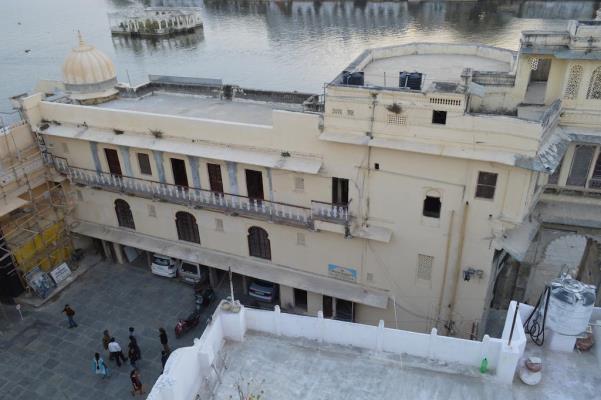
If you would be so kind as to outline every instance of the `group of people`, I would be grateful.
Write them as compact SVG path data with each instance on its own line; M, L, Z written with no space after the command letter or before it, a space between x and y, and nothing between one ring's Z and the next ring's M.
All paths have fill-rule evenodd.
M103 335L102 342L104 350L109 353L109 360L115 361L118 367L121 367L123 362L129 361L132 368L133 368L130 374L130 378L132 386L132 396L145 394L137 366L137 362L141 359L141 351L136 338L134 327L129 327L129 341L127 353L128 358L124 356L122 348L115 338L111 336L108 330L104 330ZM109 368L100 354L97 351L94 355L92 366L95 374L102 376L102 379L109 377ZM161 327L159 330L159 339L163 348L161 352L161 359L163 370L171 351L168 342L168 337L165 329ZM74 319L75 312L67 303L63 310L68 320L69 328L78 327Z

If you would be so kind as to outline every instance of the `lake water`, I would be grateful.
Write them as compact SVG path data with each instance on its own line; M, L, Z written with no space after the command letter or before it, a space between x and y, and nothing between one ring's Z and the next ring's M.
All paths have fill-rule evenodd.
M148 74L161 74L217 78L246 87L320 92L325 82L331 79L366 47L382 46L417 41L434 41L454 43L476 42L517 49L521 30L529 29L553 29L565 27L568 19L592 19L600 1L524 1L434 2L293 1L285 2L208 0L3 0L0 4L0 32L3 44L0 48L0 112L11 111L7 97L31 90L38 79L60 79L63 60L77 43L76 31L81 30L85 40L102 50L114 60L120 82L142 83ZM157 40L110 37L107 13L129 8L148 6L200 6L205 28L202 33Z

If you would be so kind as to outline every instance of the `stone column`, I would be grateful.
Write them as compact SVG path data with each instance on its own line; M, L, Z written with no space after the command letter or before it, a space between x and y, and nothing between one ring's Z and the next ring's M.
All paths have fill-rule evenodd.
M104 255L107 260L114 261L112 255L112 253L110 249L111 243L107 241L103 240L101 240L102 247L103 249Z
M114 242L113 241L113 246L117 263L120 264L125 264L125 262L121 244Z
M216 289L218 284L219 284L217 270L216 268L208 267L209 282L211 287L211 288Z
M122 158L125 170L125 175L128 176L132 177L133 176L133 172L131 163L129 147L120 145L118 147Z
M235 162L226 162L227 167L228 171L229 185L229 192L233 194L238 194L237 170L237 163Z
M98 149L98 143L89 141L91 152L91 153L94 164L95 169L98 173L102 172L102 168L99 156Z

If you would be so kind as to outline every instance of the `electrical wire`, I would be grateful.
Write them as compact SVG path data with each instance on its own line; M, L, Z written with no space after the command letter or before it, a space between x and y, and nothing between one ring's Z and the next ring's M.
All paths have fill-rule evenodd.
M541 294L533 310L524 323L524 332L529 335L534 343L539 346L544 345L545 325L550 295L551 293L550 286L546 286L545 291ZM541 315L542 300L544 299L544 310ZM542 322L540 320L542 316Z

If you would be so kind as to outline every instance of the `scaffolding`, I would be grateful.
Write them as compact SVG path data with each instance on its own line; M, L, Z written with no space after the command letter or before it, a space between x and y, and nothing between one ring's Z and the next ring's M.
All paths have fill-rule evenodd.
M68 228L68 217L73 209L72 193L68 193L68 186L63 185L64 178L55 172L53 168L44 163L37 138L25 121L0 129L0 254L10 255L22 285L26 290L31 289L26 275L34 270L47 273L64 262L69 261L74 248L73 239Z

